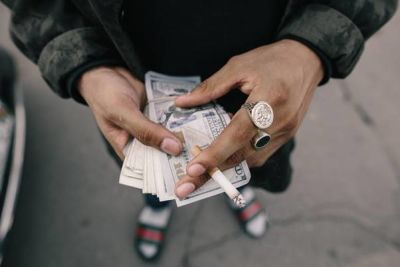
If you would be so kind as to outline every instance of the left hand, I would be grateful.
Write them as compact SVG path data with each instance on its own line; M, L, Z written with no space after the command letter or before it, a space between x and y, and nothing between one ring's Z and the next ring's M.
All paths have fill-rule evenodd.
M271 155L281 146L294 137L301 123L310 104L314 92L323 76L323 68L319 57L306 46L299 42L291 40L282 40L271 45L263 46L232 58L228 62L224 67L202 83L190 94L177 98L176 105L180 107L190 107L205 104L222 96L236 88L248 95L247 102L267 101L274 110L274 123L266 130L271 136L271 140L265 148L257 152L252 148L251 139L256 135L257 130L246 111L242 108L234 115L230 123L212 144L189 163L187 169L187 175L178 182L175 192L179 198L184 198L189 194L207 181L205 171L217 166L221 169L226 169L235 166L245 159L251 168L262 166Z

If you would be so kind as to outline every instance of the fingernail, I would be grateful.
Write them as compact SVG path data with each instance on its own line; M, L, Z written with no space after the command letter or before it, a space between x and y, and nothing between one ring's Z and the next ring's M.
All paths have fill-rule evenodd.
M187 173L189 176L196 177L200 176L204 174L206 170L201 164L195 163L188 168Z
M195 187L196 186L192 183L184 183L176 188L176 192L175 192L178 197L182 199L187 197L188 195L194 191Z
M178 155L181 151L181 147L178 142L170 138L164 138L164 139L161 144L161 150L169 154L174 155Z

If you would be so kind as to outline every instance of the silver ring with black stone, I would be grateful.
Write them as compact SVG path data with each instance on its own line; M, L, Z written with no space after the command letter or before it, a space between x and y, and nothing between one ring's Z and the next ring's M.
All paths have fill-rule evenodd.
M253 148L257 151L262 149L265 148L271 139L271 136L267 133L263 131L259 130L258 130L257 134L254 136L251 143L252 143Z

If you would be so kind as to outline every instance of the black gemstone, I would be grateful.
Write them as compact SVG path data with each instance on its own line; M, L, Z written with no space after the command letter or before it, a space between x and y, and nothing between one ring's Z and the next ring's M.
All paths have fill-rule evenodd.
M261 148L268 144L268 143L270 140L270 136L266 135L261 138L257 140L256 146L257 148Z

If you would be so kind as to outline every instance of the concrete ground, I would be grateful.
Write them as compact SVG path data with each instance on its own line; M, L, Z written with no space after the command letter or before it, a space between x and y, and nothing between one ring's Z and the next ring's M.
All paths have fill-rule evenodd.
M258 190L258 194L270 213L273 226L262 240L252 240L242 234L221 197L216 197L176 210L168 237L169 242L161 259L155 266L182 267L218 266L337 267L400 267L400 141L398 132L400 128L400 55L399 14L386 27L369 41L364 55L354 73L346 81L334 81L318 90L311 108L298 136L298 144L294 157L295 172L293 185L286 194L272 195ZM21 84L25 91L27 115L27 144L23 178L15 221L5 259L5 267L130 266L145 266L134 253L132 246L132 235L135 218L142 204L142 196L137 190L119 185L117 179L119 171L107 154L88 109L73 102L59 99L46 86L35 67L19 54L9 40L7 33L8 12L4 6L0 6L0 43L14 54L19 64Z

